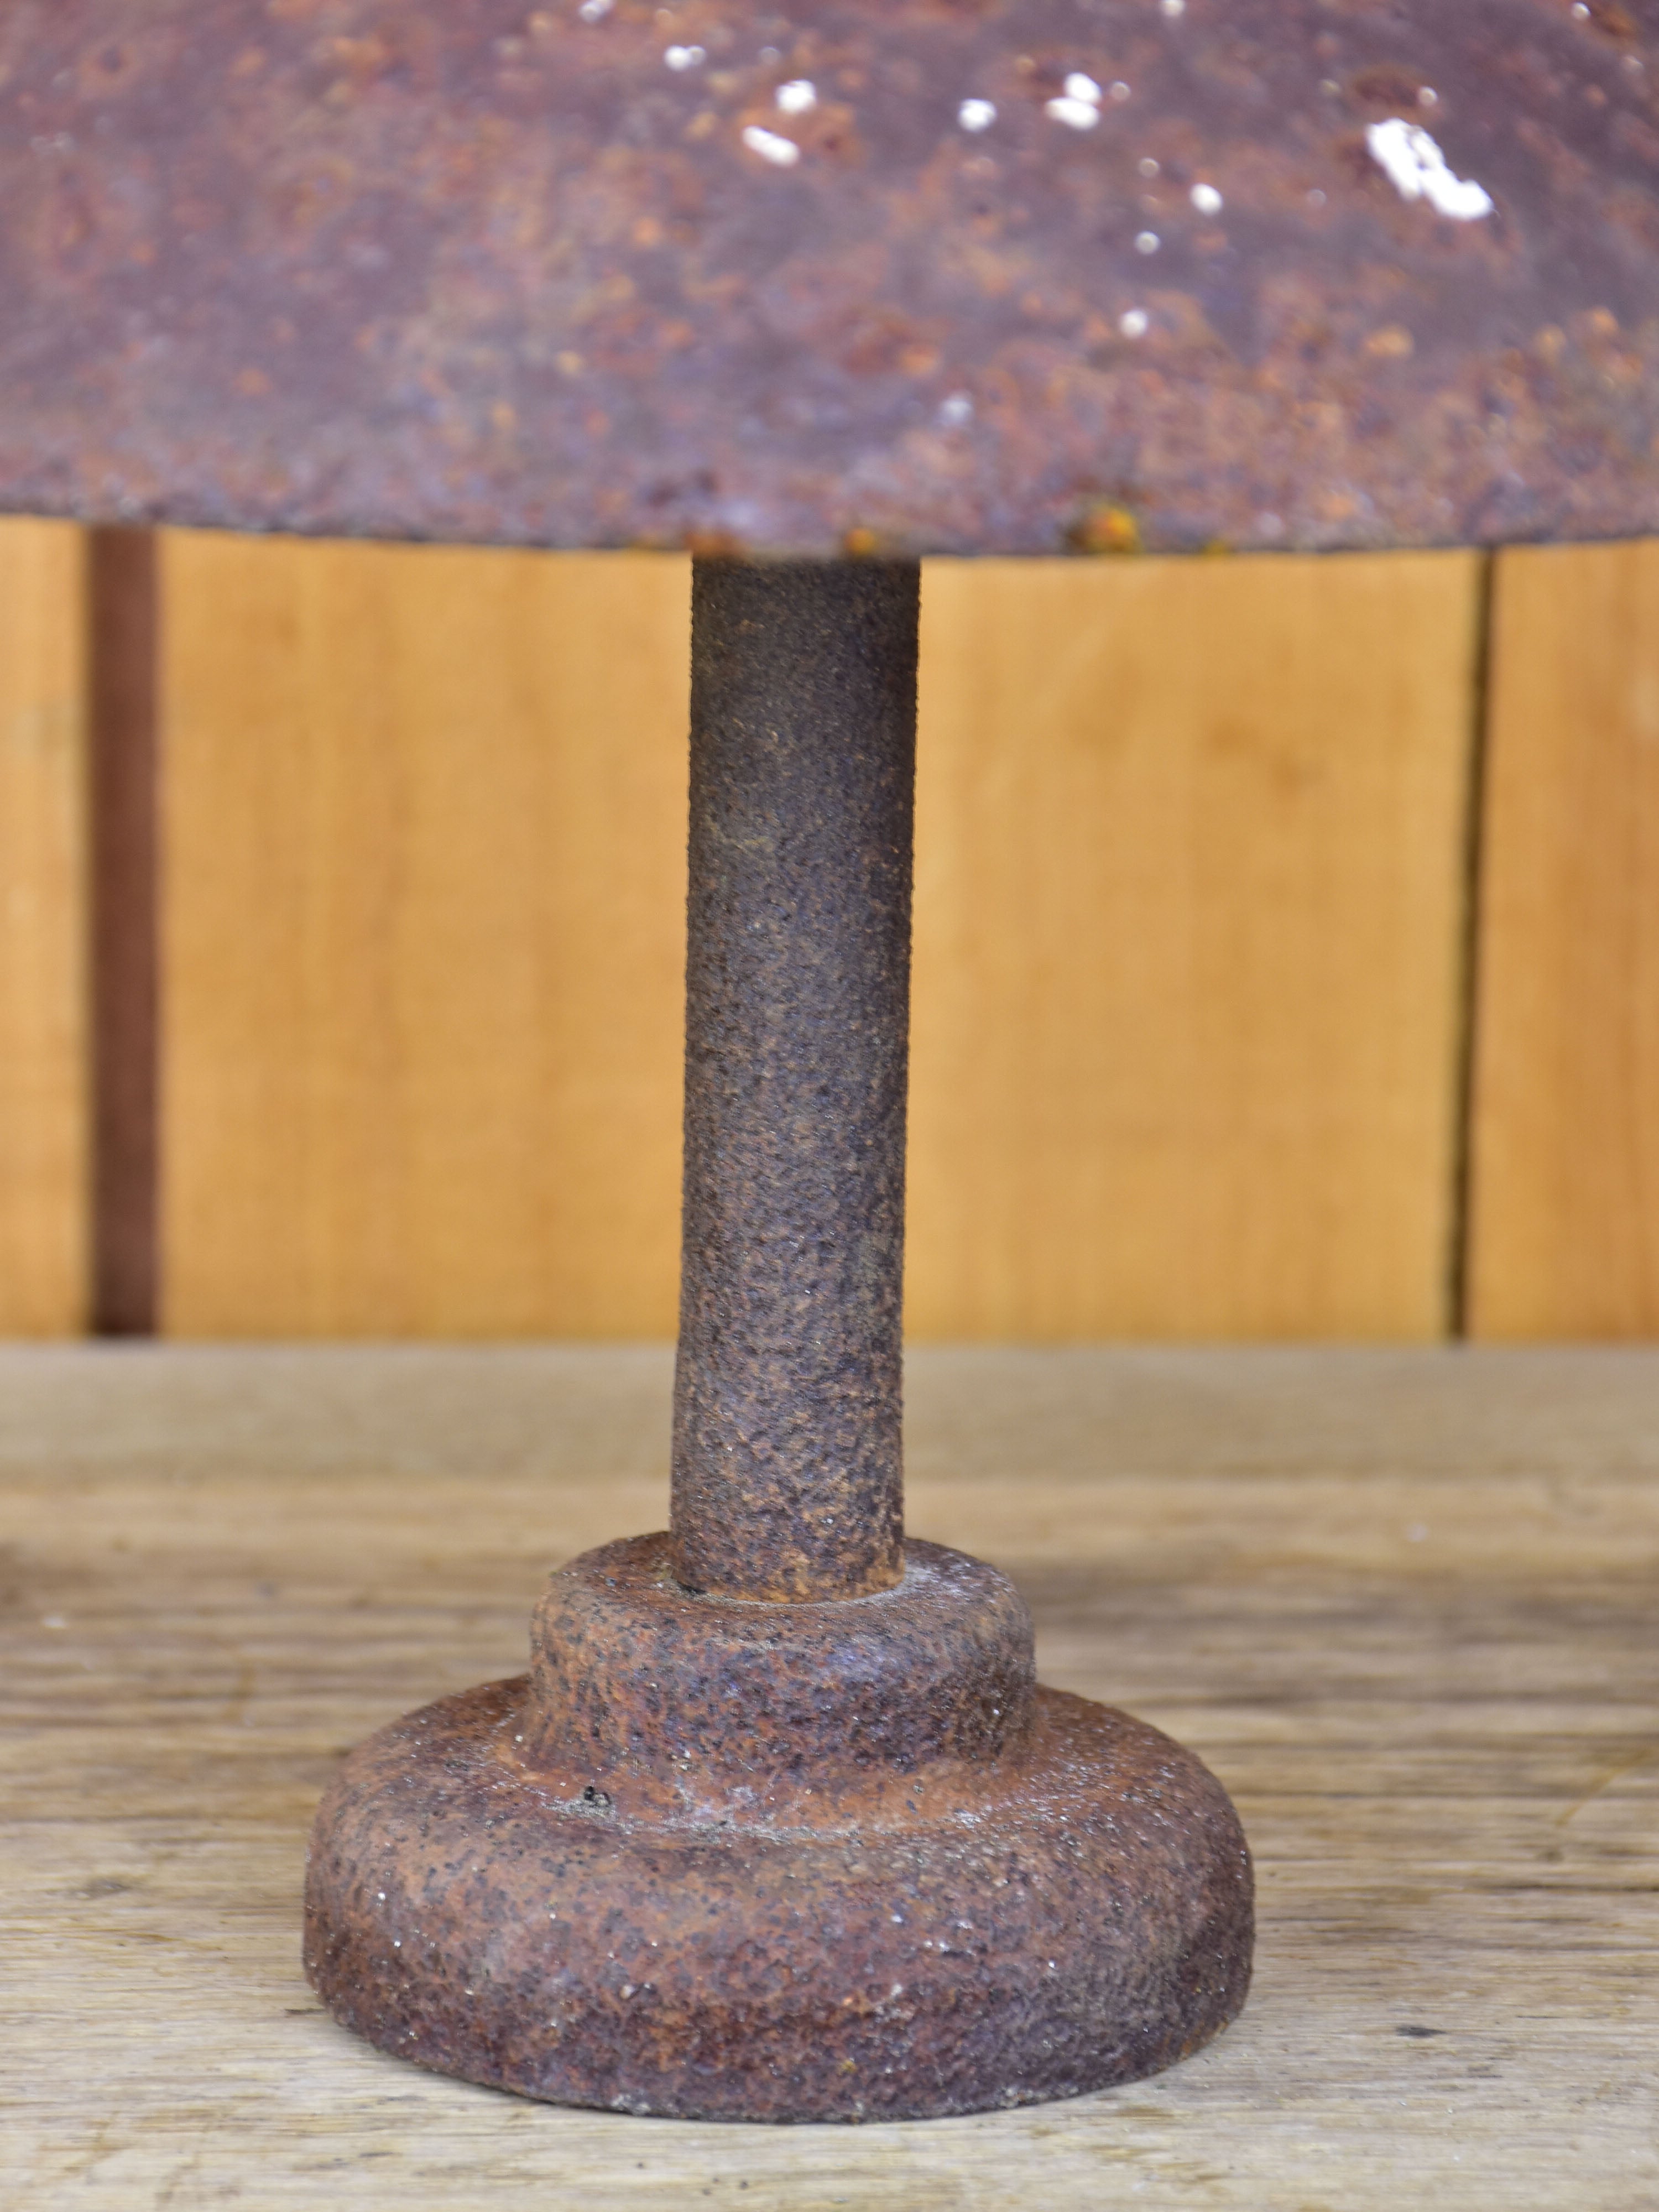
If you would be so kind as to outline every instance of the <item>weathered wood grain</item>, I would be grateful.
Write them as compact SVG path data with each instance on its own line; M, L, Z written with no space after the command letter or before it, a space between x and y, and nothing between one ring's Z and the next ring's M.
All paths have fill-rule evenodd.
M88 1310L88 1085L86 971L84 538L69 524L0 520L0 1334L71 1335L85 1327Z
M1473 734L1479 569L1474 556L1321 561L932 563L925 572L913 1103L910 1326L932 1339L1433 1338L1446 1328L1455 1136L1465 812Z
M894 2205L923 2212L1128 2204L1280 2212L1644 2207L1659 2199L1659 1649L1650 1632L1659 1564L1659 1354L923 1352L911 1360L912 1525L1011 1565L1036 1606L1047 1677L1139 1710L1199 1747L1232 1790L1255 1844L1262 1892L1259 1976L1244 2017L1210 2051L1163 2078L1072 2105L977 2119L863 2130L717 2129L541 2109L398 2067L333 2027L301 1979L295 1930L305 1826L333 1758L356 1736L406 1705L521 1663L527 1607L551 1559L664 1515L668 1359L659 1352L77 1350L0 1352L1 1886L7 1932L0 1985L0 2196L21 2206L459 2208L741 2204L765 2212Z
M1472 1334L1490 1339L1640 1338L1659 1334L1659 543L1508 552L1499 562L1495 603L1473 1118L1469 1317Z

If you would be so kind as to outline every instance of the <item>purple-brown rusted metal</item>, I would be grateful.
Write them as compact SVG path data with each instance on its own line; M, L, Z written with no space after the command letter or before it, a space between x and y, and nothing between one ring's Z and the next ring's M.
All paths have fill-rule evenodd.
M1037 1688L1027 1609L994 1569L902 1535L900 1336L919 572L913 563L749 564L708 558L695 563L684 1279L670 1534L609 1546L555 1575L534 1621L532 1674L443 1702L384 1731L347 1761L318 1815L307 1887L307 1969L335 2016L383 2047L438 2069L550 2100L708 2118L792 2120L925 2116L1073 2094L1165 2066L1220 2029L1244 2002L1253 1939L1250 1860L1225 1793L1190 1754L1121 1714Z
M902 1583L863 1600L782 1605L690 1595L677 1580L668 1538L613 1544L554 1575L534 1622L532 1674L447 1698L386 1729L346 1761L319 1811L308 1872L306 1965L333 2014L381 2048L438 2069L555 2101L702 2118L791 2121L924 2118L1073 2094L1157 2070L1197 2048L1237 2013L1249 1987L1252 1927L1249 1856L1226 1796L1192 1754L1127 1716L1035 1685L1027 1611L995 1571L931 1545L910 1544Z
M0 505L110 519L565 545L684 545L793 555L1419 544L1631 533L1659 529L1659 0L811 0L759 9L715 0L0 0Z
M556 1575L536 1620L532 1673L410 1715L349 1760L319 1812L308 1878L307 1964L331 2010L375 2042L432 2066L551 2099L707 2117L799 2119L935 2114L1074 2093L1168 2064L1235 2015L1249 1979L1251 1869L1231 1806L1196 1759L1124 1715L1037 1688L1025 1609L993 1569L902 1537L899 1340L919 553L1437 543L1659 526L1659 0L1572 8L1563 0L817 0L787 15L629 0L0 0L0 504L90 516L544 544L690 545L696 564L684 1268L671 1534L609 1547Z
M780 1601L859 1596L896 1583L902 1571L901 1382L903 1227L919 568L877 562L767 565L695 562L683 1270L673 1466L673 1523L678 1574L691 1589Z

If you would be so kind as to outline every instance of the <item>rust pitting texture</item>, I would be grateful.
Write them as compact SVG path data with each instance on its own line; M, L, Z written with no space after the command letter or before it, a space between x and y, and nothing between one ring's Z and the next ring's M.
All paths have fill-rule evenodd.
M678 1576L690 1588L787 1601L855 1596L891 1584L901 1571L902 1271L919 578L916 564L874 561L763 565L703 558L694 562L683 1268L675 1401L672 1514Z
M553 1577L533 1621L532 1673L413 1714L352 1754L319 1811L307 1883L307 1968L336 2017L385 2048L438 2069L556 2101L750 2120L923 2116L1062 2096L1155 2070L1212 2035L1243 2004L1251 1960L1251 1871L1242 1833L1222 1790L1191 1755L1126 1716L1036 1686L1029 1613L994 1569L902 1535L900 1308L919 568L908 561L750 562L695 561L684 1290L676 1395L672 1532L595 1551Z
M872 1817L888 1800L906 1818L943 1791L945 1808L973 1799L988 1770L1030 1731L1034 1690L1031 1620L1012 1585L991 1566L915 1540L904 1547L902 1582L868 1600L787 1606L704 1597L690 1606L661 1537L614 1543L551 1577L532 1628L536 1720L525 1756L545 1773L563 1773L570 1796L593 1786L622 1812L659 1819L814 1826Z
M527 5L521 0L4 0L0 17L0 500L93 517L566 545L702 545L810 556L852 548L1038 554L1071 546L1370 546L1607 534L1659 529L1659 0L1394 0L1387 6L1292 0L833 0L758 13L732 0ZM1428 131L1450 180L1491 199L1405 193L1367 137L1379 124Z
M441 1701L384 1729L346 1761L319 1813L307 1875L307 1971L333 2014L370 2041L419 2063L549 2100L701 2118L793 2120L920 2118L1075 2094L1166 2067L1218 2032L1243 2006L1249 1978L1253 1896L1248 1850L1224 1792L1194 1757L1142 1723L1034 1684L1024 1607L995 1571L933 1547L914 1546L903 1582L869 1599L798 1607L697 1597L672 1584L665 1537L593 1553L556 1577L537 1620L535 1673ZM936 1645L919 1718L890 1714L872 1732L869 1654L879 1675L916 1638ZM1014 1701L990 1729L985 1692L1000 1669ZM652 1666L672 1665L674 1688L653 1704ZM820 1753L830 1786L818 1802L809 1786ZM936 1644L941 1607L959 1625Z

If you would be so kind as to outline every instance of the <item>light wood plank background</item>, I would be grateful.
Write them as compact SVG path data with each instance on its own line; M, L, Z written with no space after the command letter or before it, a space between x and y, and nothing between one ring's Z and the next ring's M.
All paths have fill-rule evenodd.
M1512 552L1501 565L1496 599L1474 1111L1471 1321L1478 1334L1497 1338L1651 1336L1659 1333L1659 544Z
M23 1335L71 1334L85 1328L88 1284L88 1111L84 914L85 665L82 622L86 551L81 533L65 524L0 520L0 1334Z
M1480 569L1472 556L1396 559L929 564L924 586L924 702L920 778L910 1317L918 1335L939 1339L1432 1337L1446 1327L1455 1115L1452 1073L1461 1011L1460 924Z
M1444 1319L1476 564L1458 555L1401 562L929 565L925 583L910 1313L920 1336L1433 1335ZM672 1327L678 1112L686 571L684 562L305 547L184 536L167 540L164 1314L178 1334L654 1334Z
M298 1933L305 1832L340 1750L414 1704L524 1666L528 1612L547 1568L581 1547L659 1523L666 1504L667 1352L162 1348L0 1354L0 1538L9 1565L0 1626L0 1863L7 1937L0 1991L0 2200L29 2212L1100 2212L1120 2205L1199 2212L1635 2212L1659 2203L1659 1644L1650 1633L1659 1560L1659 1358L1650 1352L928 1352L910 1360L912 1523L1003 1564L1032 1603L1045 1678L1139 1712L1198 1749L1235 1796L1259 1869L1257 1972L1242 2018L1204 2052L1156 2079L1057 2106L902 2126L762 2129L644 2121L533 2106L404 2067L332 2025L301 1977Z
M1659 545L1512 551L1496 563L1471 1122L1459 1129L1468 874L1462 850L1479 729L1480 568L1468 558L929 565L926 586L910 1314L919 1336L1430 1336L1445 1329L1460 1265L1475 1335L1650 1335L1659 1324ZM273 544L180 534L165 539L165 1322L178 1334L664 1334L672 1327L677 1194L686 615L684 562ZM65 526L0 526L0 1332L73 1332L87 1305L82 547ZM1462 1146L1472 1163L1468 1248L1457 1250Z
M665 1335L677 1308L681 992L683 988L689 576L684 562L621 556L581 559L169 535L164 544L163 1322L179 1335Z

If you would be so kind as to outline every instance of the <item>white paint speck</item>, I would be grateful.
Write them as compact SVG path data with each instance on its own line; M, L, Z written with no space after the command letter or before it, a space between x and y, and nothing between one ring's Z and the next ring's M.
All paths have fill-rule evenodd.
M378 1901L385 1901L386 1894L384 1891L377 1892L377 1898Z
M997 111L994 102L980 98L969 98L962 101L957 111L957 120L961 128L971 133L979 133L987 130L995 122Z
M1405 199L1426 198L1437 212L1451 219L1464 222L1483 219L1493 212L1494 204L1482 186L1474 180L1461 179L1451 171L1437 143L1419 126L1399 117L1369 125L1365 136L1368 149Z
M1220 211L1224 204L1223 194L1211 184L1200 182L1193 186L1190 194L1192 204L1199 212L1206 216L1213 216Z
M1101 88L1094 79L1083 72L1073 72L1064 80L1063 93L1067 99L1098 106L1103 96Z
M614 0L581 0L581 3L577 11L580 18L583 21L591 24L598 22L609 14L614 3Z
M972 421L975 410L972 398L965 392L957 392L947 396L941 404L938 411L939 422L945 427L960 427Z
M1134 242L1137 252L1146 256L1155 254L1160 248L1161 241L1158 234L1149 230L1145 230L1137 234Z
M1580 21L1588 21L1590 17L1591 10L1586 0L1576 0L1571 12L1575 19Z
M1141 159L1137 165L1139 173L1144 179L1155 179L1160 173L1160 165L1155 158L1148 156Z
M1132 89L1127 82L1115 81L1109 88L1110 97L1116 102L1127 101L1131 96Z
M1183 15L1186 8L1186 0L1160 0L1161 11L1166 17L1176 18Z
M1146 335L1150 326L1150 317L1146 310L1137 308L1125 312L1119 319L1119 330L1124 337L1133 339L1139 339Z
M794 142L758 126L750 125L744 130L742 136L744 144L766 161L778 167L792 167L799 161L801 149Z
M817 104L816 88L810 80L793 80L778 87L775 96L777 106L782 112L791 115L805 113L813 109Z
M673 45L666 48L664 54L665 64L671 70L678 73L699 67L707 58L705 49L700 46Z
M1098 124L1100 109L1091 102L1062 97L1050 100L1045 105L1045 112L1050 118L1079 131L1092 130Z
M1438 100L1437 91L1431 87L1425 86L1419 88L1418 97L1419 105L1430 107L1437 105Z

